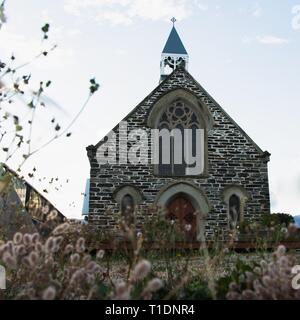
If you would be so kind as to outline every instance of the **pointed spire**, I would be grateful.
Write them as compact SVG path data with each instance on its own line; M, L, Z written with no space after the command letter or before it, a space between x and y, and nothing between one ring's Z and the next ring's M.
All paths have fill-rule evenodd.
M175 27L176 18L172 18L171 20L173 23L173 27L170 34L165 46L163 50L163 53L184 54L187 54L187 52L179 36Z

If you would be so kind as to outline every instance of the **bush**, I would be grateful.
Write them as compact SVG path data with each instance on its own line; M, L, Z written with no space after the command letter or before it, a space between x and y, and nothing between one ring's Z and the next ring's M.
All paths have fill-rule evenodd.
M180 295L180 299L185 300L212 300L212 295L209 289L208 284L208 283L199 277L194 277L186 284Z
M275 213L277 214L264 215L262 221L263 226L267 227L282 226L283 226L287 228L290 224L294 224L295 222L294 218L290 214L280 213Z

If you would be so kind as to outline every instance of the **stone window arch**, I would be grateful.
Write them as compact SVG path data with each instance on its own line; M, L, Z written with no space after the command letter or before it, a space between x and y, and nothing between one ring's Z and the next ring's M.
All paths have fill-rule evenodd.
M118 203L120 212L125 219L128 223L133 223L134 213L138 205L140 205L142 201L142 196L140 192L137 188L130 186L125 186L116 190L114 197L115 201Z
M202 141L201 151L201 155L204 155L202 168L200 173L191 174L189 175L207 176L208 172L208 158L207 135L208 130L212 129L213 125L213 121L210 113L205 105L194 95L188 91L183 89L176 89L166 94L155 103L148 117L148 125L152 128L160 130L168 130L168 132L175 130L170 136L168 144L163 146L162 137L159 137L159 147L158 151L159 155L159 164L154 165L154 174L162 176L174 176L179 177L187 176L186 172L186 168L192 168L196 165L190 165L186 164L184 155L185 149L194 157L196 156L196 135L197 129L202 129L201 133L205 136ZM162 156L163 150L169 152L170 150L169 162L165 163ZM191 138L185 139L185 129L190 129ZM179 136L176 135L179 131Z
M227 212L227 216L229 228L232 229L236 228L237 225L244 220L245 208L246 203L250 197L248 192L242 187L237 185L233 185L225 188L222 193L222 198L225 204L226 204Z

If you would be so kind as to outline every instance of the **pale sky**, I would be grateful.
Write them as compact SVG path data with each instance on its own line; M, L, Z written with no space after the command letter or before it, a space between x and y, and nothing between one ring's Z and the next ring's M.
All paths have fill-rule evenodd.
M190 56L189 71L263 150L267 150L272 154L269 170L272 212L300 214L300 124L300 0L267 0L263 1L241 0L100 0L6 0L7 23L0 31L0 59L5 61L13 51L19 62L26 61L38 52L41 41L40 27L46 22L50 23L50 42L59 45L50 55L31 64L25 71L32 74L32 86L42 80L53 80L47 95L59 105L49 104L42 112L38 112L34 133L34 142L38 147L52 135L50 120L55 117L64 127L81 107L88 93L89 78L96 77L101 87L72 129L72 138L56 141L39 153L33 156L24 167L24 171L37 167L35 178L27 180L41 191L46 189L50 192L45 195L68 217L81 217L83 196L86 180L89 176L89 164L85 149L88 145L97 143L145 97L158 85L160 56L172 26L170 19L175 15L177 30ZM26 114L26 106L17 101L14 106ZM16 159L8 164L14 169L20 159ZM59 181L52 184L46 182L59 176Z

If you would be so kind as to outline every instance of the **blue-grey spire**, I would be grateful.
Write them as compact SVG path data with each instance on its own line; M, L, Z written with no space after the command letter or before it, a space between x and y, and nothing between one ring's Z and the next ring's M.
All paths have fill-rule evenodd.
M165 46L163 50L163 53L168 54L166 53L179 54L183 54L187 55L187 52L179 36L175 27L174 25L173 27L170 34Z

